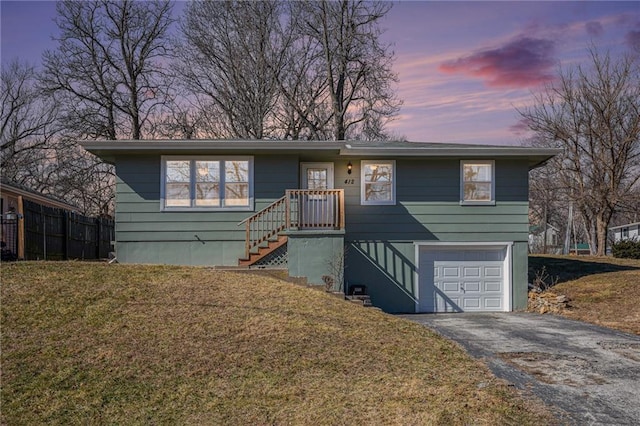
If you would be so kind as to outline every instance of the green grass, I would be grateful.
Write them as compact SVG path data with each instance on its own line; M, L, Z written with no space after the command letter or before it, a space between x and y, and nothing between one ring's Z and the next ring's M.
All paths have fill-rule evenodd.
M564 316L640 335L640 260L628 259L618 259L610 257L570 256L529 256L530 282L535 276L535 272L544 267L551 280L557 280L558 284L548 291L566 295L571 299L571 307L560 314Z
M492 376L484 365L468 357L459 347L419 325L370 309L362 308L320 292L266 276L209 270L201 268L123 265L71 262L2 264L1 315L2 374L1 423L14 425L53 424L292 424L317 425L350 424L443 424L548 424L554 422L545 409L525 402L515 390Z

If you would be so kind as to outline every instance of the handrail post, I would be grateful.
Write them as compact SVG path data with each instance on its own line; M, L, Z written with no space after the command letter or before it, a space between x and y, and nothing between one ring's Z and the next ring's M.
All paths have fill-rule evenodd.
M345 228L345 216L344 195L344 190L340 190L339 195L338 193L339 201L339 210L340 218L339 229L341 230Z
M285 222L286 230L290 230L291 228L291 201L290 199L291 195L289 190L286 190L285 203Z
M246 228L245 249L245 259L249 259L250 255L250 251L251 233L250 227L252 221L250 220L246 222Z

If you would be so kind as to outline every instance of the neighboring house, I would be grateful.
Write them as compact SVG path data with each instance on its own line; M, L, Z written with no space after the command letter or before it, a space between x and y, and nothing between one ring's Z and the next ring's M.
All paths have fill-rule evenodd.
M531 225L529 228L529 235L528 239L529 245L529 253L562 254L562 239L559 230L551 224L547 224L546 233L543 225Z
M0 210L2 221L1 233L0 238L3 244L3 257L6 259L16 258L21 259L25 258L24 201L33 202L43 206L57 208L72 211L77 210L77 207L53 197L29 189L17 184L3 180L0 183Z
M615 242L632 239L640 240L640 222L637 222L608 228L613 236L613 241Z
M52 196L43 194L39 192L29 189L15 183L3 180L0 183L0 194L1 212L4 214L13 208L16 212L22 208L20 204L24 200L32 201L45 206L65 209L74 211L78 209L77 207Z
M558 153L557 149L424 143L320 142L250 140L234 141L193 140L81 141L84 148L116 166L116 255L119 262L230 266L286 266L291 276L306 276L311 283L321 284L324 276L331 276L339 282L343 271L346 291L353 285L364 285L374 305L388 312L507 311L527 308L528 172Z

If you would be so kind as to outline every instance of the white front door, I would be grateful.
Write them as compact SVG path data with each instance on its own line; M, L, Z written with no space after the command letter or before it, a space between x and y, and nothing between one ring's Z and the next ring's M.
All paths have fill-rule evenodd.
M301 198L300 215L300 223L302 228L318 228L330 226L335 222L334 213L335 209L333 197L321 194L310 194ZM321 191L334 188L334 167L333 163L301 163L301 189L315 190Z
M301 189L311 189L316 190L333 189L334 185L334 172L333 163L301 163Z

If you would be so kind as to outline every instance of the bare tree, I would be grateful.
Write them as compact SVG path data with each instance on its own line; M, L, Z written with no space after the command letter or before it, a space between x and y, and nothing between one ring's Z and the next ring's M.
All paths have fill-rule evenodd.
M275 73L281 98L276 110L276 120L282 132L281 139L306 140L323 140L332 139L331 124L332 118L327 81L323 74L321 65L318 60L320 56L317 41L306 37L301 37L297 28L300 12L296 7L295 3L291 3L288 11L289 23L283 30L283 39L286 45L286 55L284 61L284 72Z
M561 191L556 188L558 170L551 163L530 172L529 198L530 212L530 224L538 226L542 236L546 236L550 225L554 226L559 231L566 229L566 213L567 203L563 201L563 195ZM538 249L540 253L548 254L547 238L543 238L541 246Z
M83 214L89 215L112 216L114 212L114 204L115 196L114 192L115 178L113 167L103 162L97 157L87 152L72 140L62 137L55 146L55 156L51 162L52 176L49 183L49 192L53 193L77 206Z
M45 161L40 163L48 190L79 206L83 212L93 214L110 214L112 209L114 175L112 168L81 149L75 141L79 139L140 139L147 135L152 135L157 121L164 117L162 113L172 101L171 84L166 68L170 56L168 32L174 20L171 15L172 5L169 0L155 0L146 2L121 0L73 1L65 0L57 3L58 44L56 49L43 54L43 69L40 85L44 94L50 97L59 107L58 119L62 130L55 140L48 142L49 152Z
M165 105L167 84L163 62L168 56L168 30L173 21L171 14L172 4L167 0L158 0L142 2L127 0L74 1L64 0L57 4L57 22L60 32L57 38L58 48L54 51L46 51L43 56L44 71L43 84L47 91L55 96L62 108L65 127L79 137L113 139L123 138L142 139L151 114L157 109Z
M398 80L392 69L393 55L388 46L381 45L379 21L387 14L391 7L390 2L355 0L299 2L294 3L300 33L317 43L319 70L326 83L330 100L333 139L340 140L355 136L366 138L384 137L383 132L384 123L397 113L400 103L396 98L391 84Z
M282 70L284 51L280 36L281 2L275 1L236 2L228 0L219 2L191 2L187 7L182 25L183 39L178 51L181 59L179 69L185 85L201 103L201 109L214 112L214 120L210 120L213 136L222 137L260 139L273 136L273 112L278 99L276 75Z
M391 88L397 77L391 70L393 56L388 47L381 44L379 21L389 11L390 3L346 0L338 2L315 1L286 3L276 0L254 2L194 2L189 5L184 16L180 71L189 90L201 103L200 109L216 119L209 121L211 134L216 137L306 139L385 138L384 126L397 112L400 104Z
M562 148L563 152L557 161L561 188L580 213L589 238L592 254L605 255L607 229L613 214L624 204L640 180L640 79L638 64L630 55L614 62L608 53L600 54L594 49L590 49L591 67L578 66L560 71L559 82L535 97L535 106L518 111L526 119L531 130L549 145Z
M37 74L33 66L15 60L2 67L0 74L0 159L3 177L11 180L16 183L32 186L38 185L33 178L40 175L39 171L42 162L47 156L47 150L53 137L57 134L57 110L51 99L43 96L37 85Z

